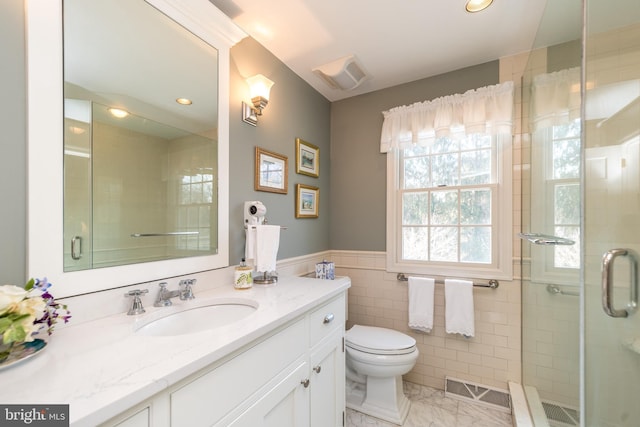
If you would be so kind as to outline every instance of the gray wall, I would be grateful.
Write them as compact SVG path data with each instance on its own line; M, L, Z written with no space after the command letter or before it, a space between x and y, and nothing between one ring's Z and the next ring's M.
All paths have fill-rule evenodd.
M268 51L253 39L246 38L231 49L230 149L230 264L237 264L244 255L244 238L243 211L244 201L258 200L263 202L267 208L268 223L289 227L281 235L278 259L286 258L323 251L329 249L330 205L330 103ZM254 152L256 146L288 157L288 191L286 195L254 190ZM241 121L241 101L249 96L245 79L259 72L275 82L271 92L270 101L255 128ZM295 173L295 140L296 136L320 147L320 173L319 179ZM298 182L320 188L319 219L295 219L295 186Z
M331 191L330 207L331 225L330 243L332 249L386 251L386 155L380 153L379 146L383 119L382 112L394 107L419 102L499 83L499 61L487 63L339 101L333 103L331 110Z
M547 48L547 71L549 73L566 69L581 66L582 46L581 40L575 40L552 46Z
M1 61L0 72L0 92L4 101L0 104L0 129L2 129L2 138L0 145L0 285L7 283L18 285L24 284L26 271L26 104L24 4L22 0L1 0L0 5L0 54Z

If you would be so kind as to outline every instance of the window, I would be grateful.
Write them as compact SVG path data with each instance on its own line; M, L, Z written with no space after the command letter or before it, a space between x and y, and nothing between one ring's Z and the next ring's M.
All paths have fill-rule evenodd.
M385 111L381 137L381 152L387 153L387 267L388 271L442 276L512 280L512 217L512 160L511 145L513 118L513 81L499 84Z
M537 280L549 280L560 283L567 281L571 282L575 280L575 272L580 266L580 158L581 154L580 131L580 118L565 123L538 130L533 133L532 163L544 166L532 170L532 189L531 230L573 240L576 244L547 247L543 249L531 248L532 251L539 250L542 256L532 258L532 279Z
M511 162L510 147L499 145L497 137L485 134L473 134L454 138L450 136L437 138L432 144L410 146L388 154L392 163L389 173L396 175L395 183L388 196L389 209L399 214L390 216L388 226L389 242L396 242L388 248L391 271L465 277L503 278L511 276Z

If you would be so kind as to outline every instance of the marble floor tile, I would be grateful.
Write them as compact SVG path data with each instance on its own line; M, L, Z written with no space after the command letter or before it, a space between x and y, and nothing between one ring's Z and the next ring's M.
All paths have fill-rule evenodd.
M411 409L403 427L512 427L511 415L505 412L489 408L485 406L447 397L446 398L443 391L408 382L404 382L404 391L411 402ZM346 427L396 427L396 425L366 415L347 408L346 421Z

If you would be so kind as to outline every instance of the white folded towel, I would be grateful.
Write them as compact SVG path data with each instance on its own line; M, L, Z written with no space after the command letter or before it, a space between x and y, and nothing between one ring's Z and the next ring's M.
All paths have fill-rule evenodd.
M466 337L473 337L475 333L474 318L473 287L473 282L464 280L445 279L445 329L447 333L454 334L460 334Z
M408 325L410 328L420 332L429 333L433 329L434 299L434 284L435 282L433 278L413 277L409 277L408 281L409 311L409 321Z
M259 272L271 272L276 270L277 252L278 252L280 235L280 226L274 225L256 225L255 254L255 269Z
M255 257L256 241L256 226L248 226L245 231L246 232L245 249L245 260L249 265L253 265L253 261Z

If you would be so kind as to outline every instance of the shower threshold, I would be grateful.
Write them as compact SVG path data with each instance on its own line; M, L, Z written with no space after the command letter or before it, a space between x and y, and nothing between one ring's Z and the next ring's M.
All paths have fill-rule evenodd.
M532 386L523 386L524 396L529 414L531 418L529 422L522 423L523 426L550 427L574 427L580 425L580 414L578 409L565 404L554 401L547 401L541 399L536 388ZM516 427L519 424L515 423Z

